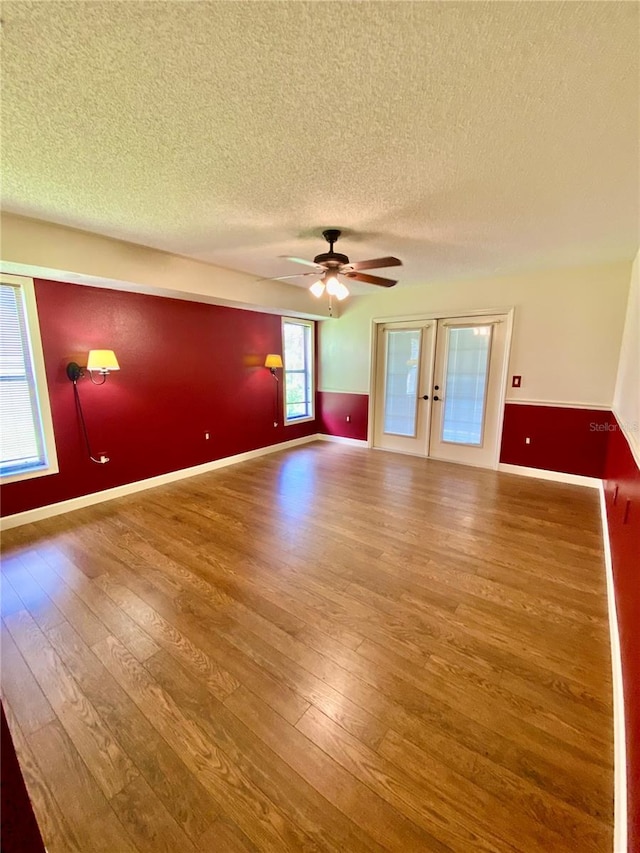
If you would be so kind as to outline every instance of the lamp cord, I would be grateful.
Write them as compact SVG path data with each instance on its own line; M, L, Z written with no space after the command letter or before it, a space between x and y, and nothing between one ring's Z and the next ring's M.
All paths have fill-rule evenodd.
M77 380L73 380L73 384L75 400L77 409L88 454L91 461L98 464L104 464L104 462L100 459L95 458L92 453L82 406L77 386ZM107 457L103 457L105 462L109 461Z
M278 395L279 381L278 377L273 370L272 374L276 382L275 394L274 411L274 425L278 425L279 421L278 412Z

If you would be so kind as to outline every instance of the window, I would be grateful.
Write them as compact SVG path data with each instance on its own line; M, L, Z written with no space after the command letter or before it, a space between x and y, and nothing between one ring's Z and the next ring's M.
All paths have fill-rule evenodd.
M314 324L310 321L287 319L283 318L284 392L285 425L314 419Z
M3 274L0 280L0 475L3 483L54 473L58 471L55 447L33 283L31 279Z

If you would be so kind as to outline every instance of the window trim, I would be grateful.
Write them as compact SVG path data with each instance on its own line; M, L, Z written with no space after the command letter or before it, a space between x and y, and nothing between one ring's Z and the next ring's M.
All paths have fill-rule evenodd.
M36 392L40 414L45 456L47 461L46 467L0 476L0 481L2 485L59 473L59 469L49 394L33 279L26 277L0 272L0 283L19 287L23 298L25 310L25 318L29 339Z
M315 364L315 321L292 317L281 317L281 332L283 363L283 422L285 426L310 422L316 420L316 403L315 399L316 393ZM309 369L311 381L310 406L312 415L301 417L287 418L287 375L285 341L284 331L286 323L300 325L310 329L310 362Z

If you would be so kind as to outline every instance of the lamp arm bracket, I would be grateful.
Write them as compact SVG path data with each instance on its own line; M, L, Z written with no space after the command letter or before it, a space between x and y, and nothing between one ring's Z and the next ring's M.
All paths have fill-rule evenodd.
M69 380L75 383L86 374L83 369L75 362L71 362L67 364L66 371L67 376Z

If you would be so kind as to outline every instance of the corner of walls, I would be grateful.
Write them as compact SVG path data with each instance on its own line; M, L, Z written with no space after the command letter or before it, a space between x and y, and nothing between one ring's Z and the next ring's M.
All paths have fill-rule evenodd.
M624 689L627 771L627 807L628 853L640 853L640 715L640 657L638 653L640 617L640 252L633 263L614 399L615 428L609 432L604 476L604 487L607 523L610 545Z
M630 442L617 421L616 428L609 433L604 480L606 516L610 546L624 689L627 768L628 853L640 853L640 792L637 782L640 777L640 657L637 652L640 620L640 468L632 451Z

